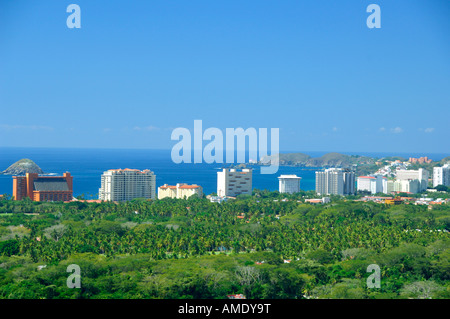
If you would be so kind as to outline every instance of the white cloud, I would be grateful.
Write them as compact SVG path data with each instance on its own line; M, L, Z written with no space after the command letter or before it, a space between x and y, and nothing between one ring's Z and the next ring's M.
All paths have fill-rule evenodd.
M402 133L403 131L403 129L399 127L394 127L396 128L391 129L391 132L396 133Z
M381 127L380 126L379 131L383 131L382 132L386 130L386 128L385 127Z
M332 130L333 131L335 132L339 130L338 129L337 127L333 127Z
M427 128L423 131L426 133L432 133L434 130L434 128Z

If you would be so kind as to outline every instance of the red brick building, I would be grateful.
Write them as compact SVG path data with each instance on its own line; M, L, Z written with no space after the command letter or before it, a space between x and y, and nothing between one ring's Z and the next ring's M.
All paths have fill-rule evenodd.
M68 201L72 200L73 194L73 178L68 172L63 174L63 176L40 176L35 173L27 173L26 176L13 176L13 196L14 200L20 200L27 197L34 201Z

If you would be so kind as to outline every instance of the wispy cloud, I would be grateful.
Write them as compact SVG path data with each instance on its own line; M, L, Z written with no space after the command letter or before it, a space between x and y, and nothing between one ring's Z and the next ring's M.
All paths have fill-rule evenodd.
M159 128L154 126L150 126L142 127L136 126L132 129L138 131L152 131L159 130Z
M384 132L386 129L385 127L380 127L379 130L380 131Z
M423 131L426 133L431 133L436 129L432 128L427 128Z
M12 130L41 130L50 131L54 130L54 128L49 126L31 125L14 125L4 124L0 124L0 129L9 131Z
M332 130L333 132L337 132L338 130L338 128L337 127L333 127Z
M396 128L392 128L391 131L392 133L396 133L396 134L404 132L402 131L404 130L400 127L394 127Z

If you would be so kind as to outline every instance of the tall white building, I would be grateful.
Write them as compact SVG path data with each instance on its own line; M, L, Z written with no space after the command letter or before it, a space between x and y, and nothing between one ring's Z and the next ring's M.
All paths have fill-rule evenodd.
M387 178L382 176L383 175L373 175L371 176L359 176L357 179L357 190L360 191L367 191L371 193L371 194L382 193L387 193Z
M136 169L112 169L104 172L101 178L101 187L99 190L99 199L106 201L128 201L137 198L156 199L156 176L151 170L145 170L141 171Z
M225 197L229 196L234 197L238 195L245 194L252 195L252 169L241 169L243 170L229 169L226 168L221 171L217 173L217 195L221 197Z
M329 194L343 195L354 194L355 190L355 176L354 172L349 171L338 168L330 168L323 171L316 171L316 193L323 195L331 195Z
M300 182L301 178L296 175L282 175L278 177L279 181L279 192L282 193L290 193L290 194L299 192L300 190Z
M401 181L414 180L418 180L420 185L419 188L418 192L421 192L426 190L428 186L428 183L429 173L426 169L421 168L417 170L397 170L396 175L396 180Z
M450 186L450 165L448 164L443 165L445 166L439 167L434 167L433 170L433 187L435 187L439 185Z

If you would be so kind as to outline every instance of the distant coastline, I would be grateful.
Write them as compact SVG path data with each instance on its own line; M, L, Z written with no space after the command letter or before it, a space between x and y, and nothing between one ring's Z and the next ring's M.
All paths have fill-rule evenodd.
M409 157L396 155L384 156L377 156L351 155L334 152L324 154L324 155L316 157L303 153L297 152L299 153L279 153L279 165L282 166L307 167L347 167L363 165L374 165L379 162L384 161L394 161L392 160L408 161ZM260 165L268 165L274 156L270 156L265 156L256 162L249 163L249 164ZM440 155L443 157L439 160L434 159L433 162L445 162L450 161L450 156Z
M229 164L205 163L176 164L172 162L170 154L172 150L130 149L125 152L121 149L93 148L36 148L10 147L4 148L0 147L0 170L3 170L22 158L28 158L33 160L46 172L61 175L65 172L70 172L74 178L74 195L89 194L96 196L101 183L101 174L105 171L112 168L124 168L151 169L157 176L157 186L180 183L197 184L202 186L205 194L209 194L216 191L217 185L217 172L220 166L229 166ZM301 190L315 190L315 171L320 170L322 166L312 167L290 165L286 163L281 164L276 174L259 174L259 165L253 163L247 164L255 168L253 176L253 187L259 189L278 190L278 181L277 177L283 174L295 174L301 177ZM361 152L362 156L377 158L384 157L399 156L405 158L427 156L435 161L439 161L450 154L414 153L367 153ZM12 175L0 175L0 194L11 193L12 189ZM358 165L356 173L363 175L374 172L379 168L375 165ZM313 158L322 157L326 152L312 152L306 153ZM350 156L355 153L342 152L342 154Z

